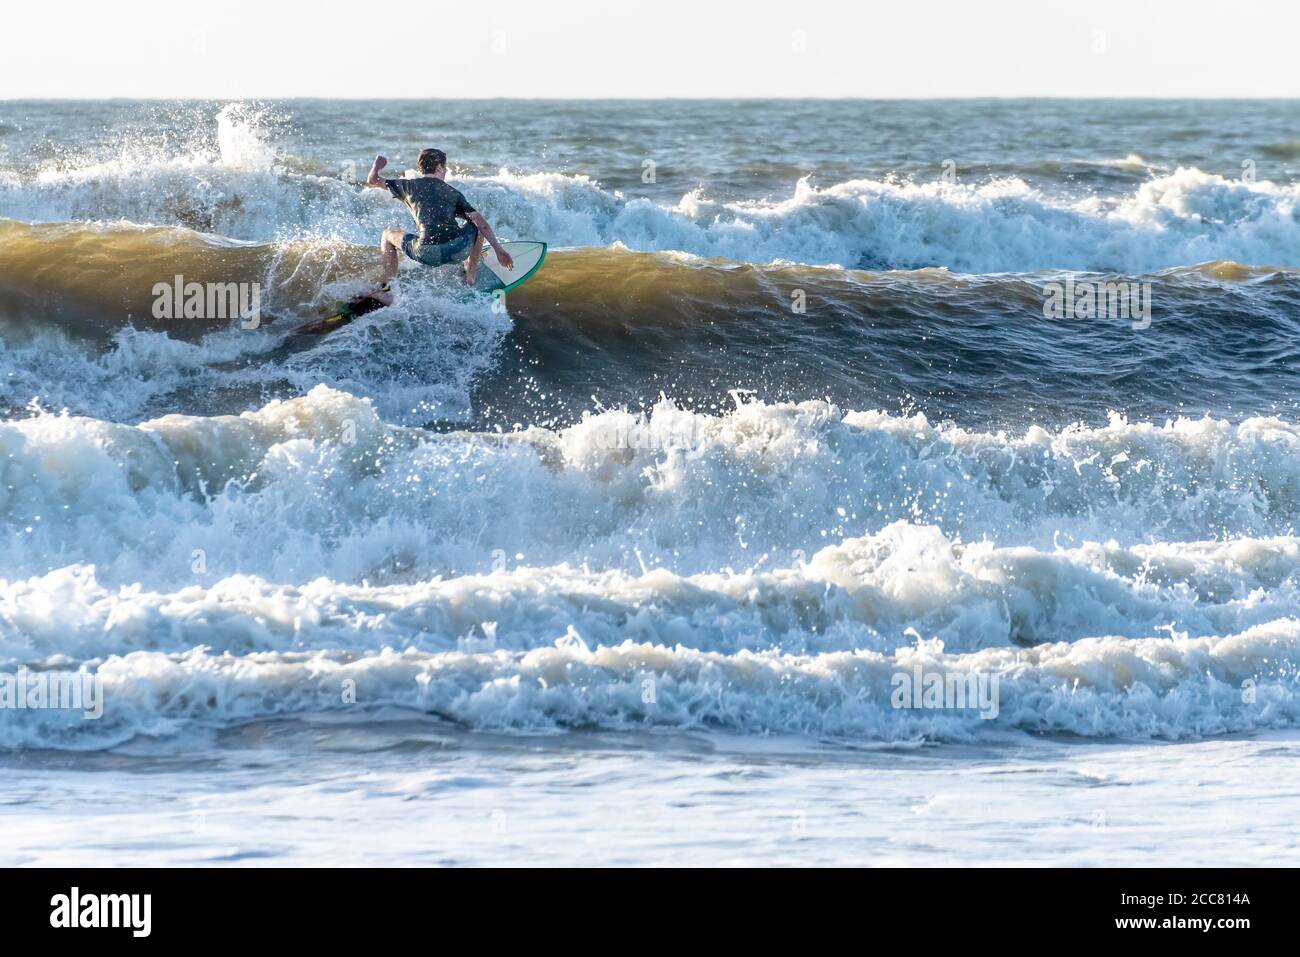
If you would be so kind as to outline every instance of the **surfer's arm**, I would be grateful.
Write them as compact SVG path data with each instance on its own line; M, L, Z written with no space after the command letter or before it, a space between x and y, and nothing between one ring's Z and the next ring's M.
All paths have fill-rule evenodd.
M379 174L387 162L386 158L381 155L377 155L366 180L366 185L373 187L387 189L386 181Z
M490 226L480 213L476 211L469 213L466 218L477 227L482 237L486 239L496 253L499 262L507 269L512 268L513 262L511 258L501 245Z

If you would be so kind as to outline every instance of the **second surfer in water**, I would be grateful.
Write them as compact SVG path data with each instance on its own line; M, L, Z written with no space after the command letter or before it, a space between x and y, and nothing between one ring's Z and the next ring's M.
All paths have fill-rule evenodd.
M385 178L378 175L388 162L382 154L376 157L366 181L367 186L385 189L405 204L418 224L418 233L406 233L396 228L385 229L381 239L385 283L398 273L399 251L425 265L436 266L464 260L465 279L468 285L474 285L484 238L492 246L501 265L510 270L514 262L501 245L486 220L470 205L459 191L445 182L447 169L445 152L435 149L421 149L417 159L417 168L422 175L414 178Z

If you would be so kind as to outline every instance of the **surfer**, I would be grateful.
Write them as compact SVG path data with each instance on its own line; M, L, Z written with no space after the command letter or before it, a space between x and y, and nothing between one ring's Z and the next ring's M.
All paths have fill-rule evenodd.
M407 233L397 228L385 229L381 239L385 281L391 280L398 272L399 250L410 258L425 265L436 266L465 260L464 273L467 284L474 284L484 238L492 246L500 263L508 270L513 267L513 260L500 244L488 223L467 201L459 191L445 182L447 169L445 152L428 148L420 150L416 164L421 176L414 178L385 178L378 175L388 162L384 156L377 154L365 185L387 190L406 205L418 224L418 233Z

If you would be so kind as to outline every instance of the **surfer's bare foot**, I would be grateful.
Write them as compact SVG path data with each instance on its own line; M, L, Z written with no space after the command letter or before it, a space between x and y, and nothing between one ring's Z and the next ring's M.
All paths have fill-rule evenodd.
M476 278L477 264L471 265L467 263L464 268L464 274L467 285L473 285Z

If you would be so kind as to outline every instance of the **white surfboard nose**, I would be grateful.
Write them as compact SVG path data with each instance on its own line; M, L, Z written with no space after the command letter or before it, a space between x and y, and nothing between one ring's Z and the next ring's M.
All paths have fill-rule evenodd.
M548 244L534 241L509 241L501 244L513 260L513 267L508 270L503 267L497 257L495 250L488 247L481 264L491 270L507 291L521 284L539 268L546 255Z

